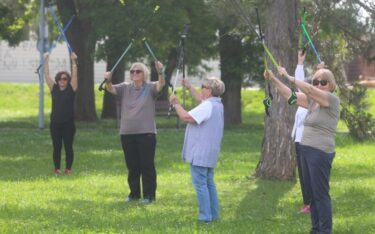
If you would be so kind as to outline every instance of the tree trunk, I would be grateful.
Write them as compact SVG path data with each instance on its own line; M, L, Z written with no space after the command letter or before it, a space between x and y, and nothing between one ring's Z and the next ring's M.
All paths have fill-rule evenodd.
M94 56L96 39L91 36L92 29L91 20L87 18L82 18L80 17L85 9L85 7L76 5L74 0L67 0L65 1L57 1L57 5L60 15L65 23L69 17L79 11L80 15L76 16L66 34L67 37L72 48L78 57L78 89L76 94L75 107L75 116L77 120L88 121L93 121L97 120L97 116L95 106L94 83Z
M242 76L242 72L239 68L242 63L243 57L241 38L227 33L231 29L223 27L219 30L220 36L219 44L220 50L220 55L221 77L222 81L224 82L226 87L225 92L223 95L224 115L224 119L226 124L242 124L241 109L241 94Z
M119 115L119 105L118 101L119 101L116 97L116 96L106 91L103 92L105 92L103 98L103 107L102 111L101 116L102 119L106 118L111 119L118 119ZM124 81L125 77L125 62L120 62L114 71L112 78L112 83L115 84L121 83ZM111 61L110 57L107 62L107 71L111 70L116 61Z
M285 99L271 86L271 91L273 96L273 100L269 117L265 115L265 125L261 156L254 175L258 177L286 180L291 180L295 178L295 168L296 164L295 159L294 145L290 136L293 124L296 107L288 105ZM295 30L296 30L296 22L295 18L296 13L295 2L287 0L268 1L266 13L266 17L269 21L265 32L267 46L276 58L281 60L281 64L293 75L297 61L297 51L294 49L297 42ZM288 81L287 86L292 87ZM285 79L281 79L285 84Z

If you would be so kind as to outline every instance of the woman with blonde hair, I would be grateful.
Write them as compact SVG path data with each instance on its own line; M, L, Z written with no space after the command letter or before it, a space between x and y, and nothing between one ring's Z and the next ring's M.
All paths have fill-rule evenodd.
M311 191L312 198L311 199L310 210L312 226L310 233L332 233L332 214L331 199L329 193L329 183L330 173L335 152L335 136L340 114L340 100L334 93L336 86L336 82L333 73L329 70L324 68L316 71L312 78L312 84L308 84L302 80L298 80L288 74L284 67L278 67L279 73L296 86L300 91L296 93L297 99L297 105L308 109L304 124L304 129L301 142L302 168L303 176L306 183L306 187ZM276 88L285 99L289 99L292 94L292 90L283 83L268 69L264 75Z

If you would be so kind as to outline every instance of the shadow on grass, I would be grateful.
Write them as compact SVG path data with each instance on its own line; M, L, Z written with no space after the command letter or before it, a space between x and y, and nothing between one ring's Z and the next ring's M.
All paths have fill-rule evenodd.
M237 227L241 230L236 230L237 233L296 233L290 231L294 228L290 228L286 222L293 216L296 216L295 210L291 207L288 207L281 201L284 197L295 185L296 183L271 180L257 179L252 178L242 183L242 185L239 189L248 191L239 204L232 204L238 210L235 212L236 216L226 222L230 222L232 227ZM231 191L224 195L226 197L236 196ZM305 219L303 218L298 218L299 221ZM229 228L228 233L232 231ZM260 223L263 225L256 225Z

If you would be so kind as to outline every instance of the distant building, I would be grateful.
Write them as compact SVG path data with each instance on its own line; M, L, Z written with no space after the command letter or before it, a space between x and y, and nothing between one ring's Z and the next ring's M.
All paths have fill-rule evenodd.
M348 81L350 83L361 80L375 80L375 61L370 62L365 59L366 58L360 57L356 58L347 64L346 68L346 72Z
M0 41L0 82L11 82L34 83L39 83L39 76L35 72L40 63L40 57L39 52L36 47L36 41L26 41L22 42L16 47L10 47L6 41ZM50 74L53 75L62 70L69 70L70 62L67 46L64 44L58 44L52 51L50 58ZM199 76L204 77L216 76L220 78L219 63L216 61L204 61L205 66L213 68L211 72L204 72L201 68ZM103 60L94 64L94 83L101 83L103 79L106 68L106 64ZM196 85L201 85L198 77L187 77ZM181 84L178 81L178 86Z

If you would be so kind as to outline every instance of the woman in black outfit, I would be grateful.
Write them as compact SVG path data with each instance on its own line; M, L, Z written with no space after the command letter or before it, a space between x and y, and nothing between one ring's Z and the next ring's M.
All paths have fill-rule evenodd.
M64 173L67 175L71 173L74 158L73 143L75 133L74 114L74 103L75 93L78 87L77 76L77 55L71 52L72 76L66 71L61 71L57 73L54 80L51 79L49 72L49 53L45 53L44 56L45 62L44 66L45 80L51 92L52 100L52 109L51 114L50 129L53 146L53 151L54 173L56 176L60 175L61 153L62 144L63 142L66 156L66 165Z

